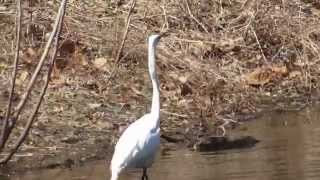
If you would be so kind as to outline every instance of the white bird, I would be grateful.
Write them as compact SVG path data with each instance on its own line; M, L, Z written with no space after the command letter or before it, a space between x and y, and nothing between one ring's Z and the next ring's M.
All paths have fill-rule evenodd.
M148 180L147 170L152 164L155 156L159 148L160 144L160 96L159 83L156 72L155 53L156 46L161 38L161 35L151 35L148 39L148 63L149 73L152 83L153 90L151 112L146 114L136 121L129 126L123 133L116 144L114 153L111 162L111 180L118 180L120 173L126 168L143 168L142 180Z

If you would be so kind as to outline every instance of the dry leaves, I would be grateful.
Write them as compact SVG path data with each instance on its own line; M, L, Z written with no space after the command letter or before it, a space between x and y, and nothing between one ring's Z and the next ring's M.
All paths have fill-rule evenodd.
M93 62L94 67L101 71L102 71L106 72L111 70L112 66L111 68L111 62L109 62L109 60L103 57L99 57L101 58L96 58Z
M288 70L286 66L282 66L270 65L272 66L268 66L260 67L256 68L253 72L247 73L245 76L244 74L244 79L248 85L264 85L278 78L288 75Z
M74 70L88 65L88 59L87 55L83 52L83 46L76 41L75 41L67 39L68 40L63 41L61 45L59 50L59 54L56 60L53 73L54 77L59 77L63 70L66 69L72 69Z
M26 64L26 65L30 65L35 64L37 63L39 56L39 52L38 54L37 50L34 49L30 47L22 51L22 56L21 58L22 62Z
M100 103L88 103L88 107L91 109L95 109L100 107L103 105Z
M301 72L296 70L297 71L293 71L289 73L289 76L292 80L292 78L301 77L302 75L302 73Z
M1 74L3 70L4 71L8 66L7 64L0 62L0 72Z
M18 76L16 80L16 84L19 86L22 86L28 78L29 77L29 73L26 71L22 71L20 75Z

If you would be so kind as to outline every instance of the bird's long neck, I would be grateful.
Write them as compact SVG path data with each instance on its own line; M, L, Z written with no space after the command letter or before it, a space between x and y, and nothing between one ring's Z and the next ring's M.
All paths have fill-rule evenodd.
M159 127L160 109L160 96L159 83L158 78L157 78L155 57L156 45L154 42L149 42L148 47L148 62L149 74L152 82L153 92L152 99L151 114L157 122L156 121L156 126Z

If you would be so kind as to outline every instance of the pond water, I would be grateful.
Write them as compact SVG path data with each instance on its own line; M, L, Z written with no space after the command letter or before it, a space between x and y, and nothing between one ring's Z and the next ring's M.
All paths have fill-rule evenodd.
M320 115L320 106L317 108L308 108L299 112L279 112L269 113L265 115L258 120L245 123L241 126L239 131L230 135L234 136L243 135L252 136L261 141L252 148L237 150L231 150L206 153L193 152L186 150L171 151L168 155L159 156L154 165L148 172L150 180L215 180L275 180L305 180L320 179L320 123L319 119ZM70 169L55 169L34 171L16 175L12 175L9 179L18 180L88 180L86 179L104 180L109 179L109 168L106 161L89 162L82 167ZM139 180L142 172L135 170L126 172L121 175L121 180Z

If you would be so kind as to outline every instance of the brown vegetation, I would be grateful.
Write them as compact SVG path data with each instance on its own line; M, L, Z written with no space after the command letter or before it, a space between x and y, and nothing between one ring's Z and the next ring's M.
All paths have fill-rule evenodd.
M183 141L194 143L200 135L215 135L216 126L222 129L266 110L283 110L300 109L318 96L320 58L320 6L317 0L294 0L290 1L270 0L231 0L227 1L211 0L201 0L193 1L187 0L137 1L131 15L125 42L121 49L131 2L120 0L109 1L91 0L70 0L68 6L61 39L61 45L47 95L38 118L26 144L23 148L23 152L36 152L41 160L61 152L68 152L71 147L83 157L99 157L104 147L109 147L121 129L145 112L150 102L151 88L147 72L146 47L146 39L149 34L166 31L170 36L162 40L157 52L158 73L160 77L162 108L162 131L164 135ZM58 4L53 1L41 1L31 0L23 3L22 39L21 63L19 66L17 99L30 76L29 72L34 69L50 32ZM11 44L14 36L14 6L12 1L0 4L0 92L0 115L4 116L4 111L12 66L13 53ZM31 96L36 97L40 92L34 91ZM85 148L96 149L89 153ZM30 113L24 112L25 120ZM20 133L18 128L16 134Z

